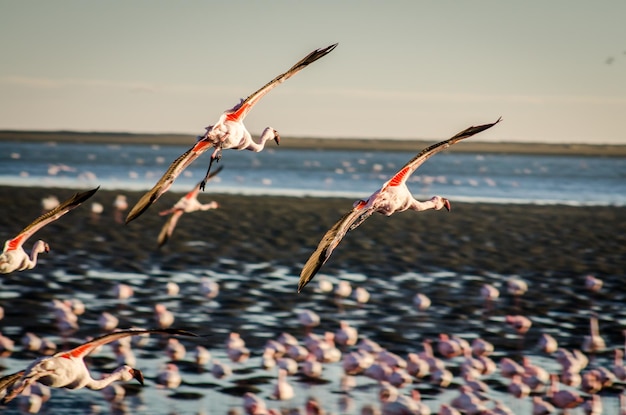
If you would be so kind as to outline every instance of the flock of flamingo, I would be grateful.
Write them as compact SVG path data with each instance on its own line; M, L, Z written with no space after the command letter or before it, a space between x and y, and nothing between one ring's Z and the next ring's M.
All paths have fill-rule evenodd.
M445 359L463 358L461 369L464 382L453 402L441 404L438 414L512 414L500 401L489 407L488 388L479 378L496 370L498 366L489 358L494 345L477 338L471 345L459 338L441 334L435 351L443 358L436 357L431 342L423 342L423 353L411 353L404 359L363 338L359 343L357 330L343 321L337 332L321 337L310 331L302 342L284 332L279 339L268 341L263 353L263 367L279 367L274 399L292 399L294 392L286 377L299 371L309 378L321 377L323 362L342 362L344 373L342 384L348 391L355 375L367 376L379 382L380 408L369 405L362 409L362 414L430 414L431 410L421 401L417 388L408 396L401 390L426 375L436 386L447 387L453 375L446 367ZM225 149L261 151L270 139L280 144L280 136L273 127L266 128L255 141L242 122L247 114L270 90L335 49L337 44L313 51L286 71L221 115L216 124L209 126L193 146L174 161L153 188L143 195L126 216L127 224L140 216L166 192L183 170L209 149L213 148L206 176L171 208L159 213L169 216L158 238L159 246L167 243L182 213L218 208L217 203L201 204L197 199L198 194L221 169L211 171L213 163L219 161ZM42 385L54 388L106 390L111 400L118 399L114 382L136 380L143 385L142 371L127 363L98 379L93 378L85 363L85 357L107 343L122 349L122 340L154 334L168 336L168 354L175 361L181 344L175 337L199 338L198 334L169 327L174 320L162 306L156 309L159 328L117 330L88 341L72 349L42 356L23 369L0 378L0 394L5 404L20 395L31 396L34 389ZM506 357L499 361L501 375L510 379L509 392L519 399L532 395L533 415L548 414L560 409L583 407L586 414L598 414L602 411L597 392L612 382L626 380L626 371L620 359L611 370L581 373L587 364L586 355L557 348L554 340L546 337L543 351L555 354L563 369L560 378L525 360L520 364ZM407 186L407 180L428 158L456 143L488 129L499 123L499 119L492 123L467 128L449 139L428 147L415 156L368 198L356 201L351 209L328 230L303 267L297 288L298 293L312 280L348 232L353 230L375 212L388 216L396 212L451 209L450 201L439 195L425 201L415 200ZM38 254L49 251L49 244L40 240L35 242L29 256L23 246L38 230L79 206L96 193L98 188L76 194L37 218L12 239L6 241L0 260L0 272L5 274L35 268ZM232 332L226 347L231 361L241 361L251 355L240 337ZM243 396L246 415L274 413L259 396L248 392ZM181 381L175 364L168 364L156 381L174 389ZM605 347L592 318L591 333L583 349L592 353ZM510 315L505 321L517 332L522 334L529 329L531 322L523 316ZM71 325L77 315L68 304L58 304L55 311L62 322ZM308 331L319 324L319 318L310 310L298 316ZM321 402L309 398L305 409L308 415L324 413ZM582 385L590 398L586 399L570 390L558 390L559 383L575 386ZM216 378L227 376L230 368L215 363L211 371ZM422 295L415 298L415 307L423 311L430 306L430 300ZM485 285L483 295L487 301L499 296L496 288ZM524 293L523 281L510 281L510 292ZM366 302L370 295L362 289L353 293L358 302ZM207 362L207 350L198 346L197 362ZM217 295L218 288L207 284L206 295ZM343 354L335 345L343 347L356 346L356 350ZM346 284L339 284L335 295L342 296L340 289L352 291ZM117 323L108 326L103 315L102 328L114 329ZM322 291L327 280L320 278L319 286ZM545 401L539 392L548 391Z

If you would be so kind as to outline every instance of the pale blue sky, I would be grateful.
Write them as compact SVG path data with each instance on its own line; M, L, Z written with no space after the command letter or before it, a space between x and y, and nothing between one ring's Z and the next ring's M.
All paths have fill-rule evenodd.
M277 128L284 140L291 136L442 139L471 124L491 122L502 115L504 122L476 139L499 141L528 141L626 144L626 1L389 1L0 1L0 129L160 132L199 134L222 113L313 50L339 41L337 49L273 90L247 115L246 126L256 135L267 125Z

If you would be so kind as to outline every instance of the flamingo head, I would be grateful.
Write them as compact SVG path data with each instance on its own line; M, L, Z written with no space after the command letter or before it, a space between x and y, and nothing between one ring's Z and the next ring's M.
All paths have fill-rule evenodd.
M280 136L276 130L273 130L274 134L274 138L273 138L277 145L280 145Z
M131 376L132 374L132 378L136 379L143 387L144 383L144 377L141 371L138 369L131 368L130 371Z
M444 208L448 211L452 210L451 209L451 205L449 200L440 196L435 196L431 199L433 203L434 202L435 206L435 210L439 210L443 208Z

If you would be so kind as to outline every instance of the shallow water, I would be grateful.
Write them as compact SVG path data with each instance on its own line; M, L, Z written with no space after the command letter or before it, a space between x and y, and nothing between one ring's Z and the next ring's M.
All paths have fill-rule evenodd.
M455 334L469 341L479 336L493 343L497 351L491 356L496 362L506 356L518 359L523 355L554 373L560 369L554 358L543 354L535 347L540 333L551 333L565 349L580 348L584 335L588 333L588 320L592 310L600 314L600 330L609 347L593 359L589 367L600 366L610 367L614 348L624 346L622 331L626 325L626 312L623 307L626 298L621 278L606 279L602 290L594 295L584 290L584 276L552 280L547 276L528 281L530 290L517 301L506 293L504 282L508 276L495 274L463 275L450 272L397 274L385 279L372 279L362 274L343 272L336 276L318 274L317 279L326 278L335 284L340 280L349 281L353 287L362 286L372 294L368 304L359 305L352 299L337 299L332 294L319 292L315 280L299 295L295 294L296 275L290 275L289 270L266 263L248 264L224 259L213 269L191 268L184 272L160 270L157 265L148 273L124 273L92 268L79 275L57 270L43 277L35 270L6 278L3 283L1 303L8 315L0 322L2 333L19 341L20 334L31 331L65 345L81 342L86 336L101 334L96 321L105 310L120 318L120 327L150 327L154 303L161 303L176 314L175 326L211 336L201 340L180 338L188 350L187 362L178 363L183 373L183 383L177 390L165 390L154 383L158 368L169 360L163 350L163 340L154 335L148 347L135 350L138 360L137 367L144 371L147 383L143 388L133 387L134 396L127 398L120 413L145 414L193 414L226 413L229 408L241 408L243 392L250 391L269 399L276 377L276 369L262 369L260 356L265 342L285 331L303 340L304 332L297 319L296 310L313 309L321 316L321 325L312 331L319 334L338 329L340 320L345 320L358 329L360 338L370 338L389 350L404 357L410 352L421 352L424 339L436 340L439 333ZM268 407L284 409L303 406L308 396L318 397L329 412L357 414L365 403L377 404L377 383L369 378L357 375L355 388L344 394L339 383L343 374L341 363L325 364L322 379L311 381L296 375L288 378L296 390L296 397L289 401L268 401ZM223 342L231 331L239 331L252 353L251 358L243 363L231 363L234 375L220 380L214 378L208 367L200 370L189 361L191 350L197 343L207 346L215 359L228 363ZM109 413L110 409L99 392L53 390L51 400L45 404L45 413L85 414L91 405L98 405L102 413ZM52 299L79 298L88 305L87 313L79 317L80 330L66 338L61 338L47 306ZM434 414L441 403L452 400L462 380L459 373L460 357L446 362L455 377L450 387L440 388L429 383L428 378L417 380L402 392L417 388ZM497 372L482 378L493 389L487 396L503 401L518 414L530 413L530 398L516 400L506 393L508 382ZM523 339L504 323L505 314L525 314L535 323ZM90 366L94 372L112 370L116 365L111 350L107 347L91 356ZM0 361L7 373L25 367L35 356L17 348L16 352ZM501 290L501 298L487 311L478 294L482 283L492 283ZM601 393L606 413L616 413L618 395L626 386L619 382ZM198 290L201 277L209 277L220 284L220 295L212 300L203 297ZM118 300L111 294L118 281L131 285L136 292L129 300ZM419 312L412 307L412 298L418 291L426 294L434 302L428 310ZM179 295L170 297L165 294L166 281L176 282L182 288ZM19 413L13 402L2 413Z
M409 186L419 199L439 194L456 201L476 202L590 205L626 205L626 158L500 154L464 154L444 152L425 162L409 180ZM269 147L261 153L226 151L221 162L225 170L211 182L210 191L219 193L362 198L374 192L415 154L409 152L375 151L300 150ZM192 144L187 143L180 146L118 145L60 143L0 142L0 185L81 188L100 186L104 189L145 190L150 189L171 163ZM208 155L199 158L174 183L172 191L188 191L204 176L208 163Z

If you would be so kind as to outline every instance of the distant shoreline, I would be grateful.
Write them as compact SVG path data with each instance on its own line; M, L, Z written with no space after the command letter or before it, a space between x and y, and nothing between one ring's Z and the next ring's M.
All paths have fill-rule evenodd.
M0 132L0 141L65 142L87 143L176 145L183 147L190 147L193 143L195 138L191 135L179 134L147 134L125 133L77 132L69 131L19 131L5 130ZM466 141L461 145L453 146L450 151L469 153L499 153L522 154L565 155L596 156L626 157L626 145L619 145L601 144L597 145L585 144L564 144L485 142L479 141ZM296 149L362 150L381 150L417 152L438 140L365 139L340 138L283 137L279 148Z

